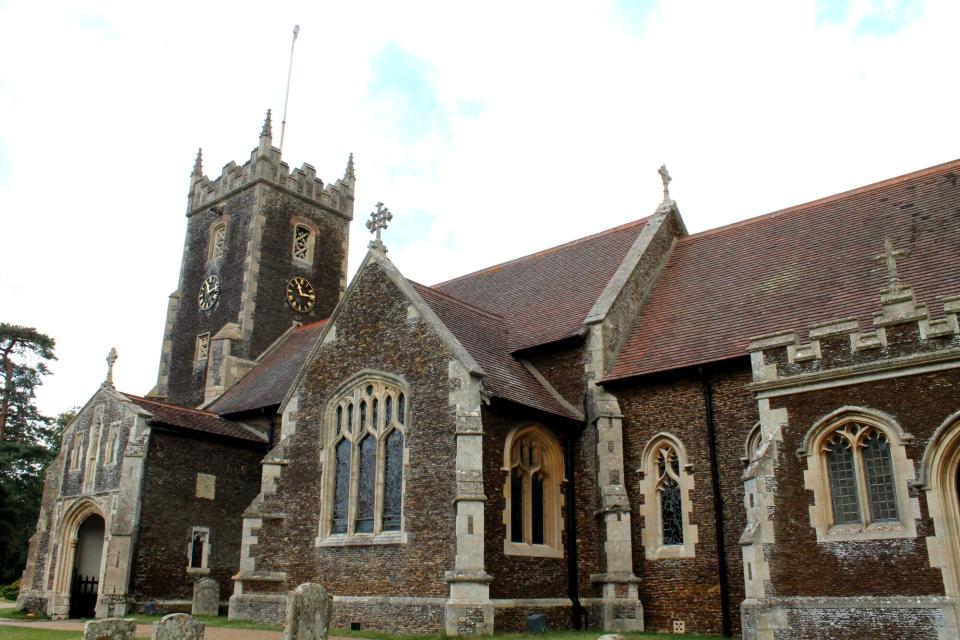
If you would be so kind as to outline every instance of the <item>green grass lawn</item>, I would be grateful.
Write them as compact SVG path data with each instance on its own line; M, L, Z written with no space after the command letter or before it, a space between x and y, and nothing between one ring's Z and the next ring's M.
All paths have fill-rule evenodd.
M0 626L0 640L79 640L82 636L81 632L71 631L63 631L44 629L39 629L24 627L4 626Z

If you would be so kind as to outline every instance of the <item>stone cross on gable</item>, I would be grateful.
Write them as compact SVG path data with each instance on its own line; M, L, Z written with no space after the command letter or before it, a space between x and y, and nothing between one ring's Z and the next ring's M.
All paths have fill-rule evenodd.
M117 352L115 348L112 347L106 359L108 366L108 371L104 382L104 386L113 388L113 368L118 356Z
M392 220L393 216L389 209L384 206L382 202L376 202L376 211L370 213L370 220L365 224L369 231L376 234L375 240L371 241L370 247L385 250L381 238L381 230L388 228L388 223Z
M884 253L879 255L874 258L877 263L884 263L888 272L888 289L891 291L899 291L903 286L897 271L896 258L903 256L909 256L911 252L906 249L895 250L889 236L884 239Z
M663 199L665 202L670 200L669 188L669 184L672 179L669 173L665 164L663 164L658 171L661 177L663 185Z

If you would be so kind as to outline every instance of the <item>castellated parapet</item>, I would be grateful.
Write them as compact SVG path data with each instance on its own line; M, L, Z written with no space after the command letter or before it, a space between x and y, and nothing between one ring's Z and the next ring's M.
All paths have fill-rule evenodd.
M350 156L344 176L332 184L324 185L312 165L305 163L291 172L288 164L281 159L281 150L272 145L270 116L268 112L258 147L251 152L250 160L240 166L231 161L224 166L220 176L213 180L202 173L201 159L199 155L191 179L191 185L188 197L188 216L202 210L207 210L236 191L254 183L263 181L345 218L352 219L354 198L355 178L352 155Z
M808 330L809 342L801 342L796 331L789 330L752 338L749 347L755 385L776 386L780 383L793 384L804 380L828 375L841 377L846 373L863 373L872 369L889 368L894 362L903 366L944 358L955 358L960 350L960 327L957 320L960 315L960 295L943 298L943 317L932 318L926 304L917 303L912 288L905 287L882 294L880 312L874 315L872 329L864 330L856 318L846 318L812 325Z

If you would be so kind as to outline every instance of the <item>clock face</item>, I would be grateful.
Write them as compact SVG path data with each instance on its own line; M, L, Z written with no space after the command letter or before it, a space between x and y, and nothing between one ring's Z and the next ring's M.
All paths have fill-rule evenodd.
M314 307L316 296L314 288L309 281L300 276L295 276L289 280L286 289L286 298L287 302L292 309L299 313L307 313Z
M207 310L211 309L218 299L220 294L220 279L215 275L210 275L205 278L200 287L198 295L198 304L201 310Z

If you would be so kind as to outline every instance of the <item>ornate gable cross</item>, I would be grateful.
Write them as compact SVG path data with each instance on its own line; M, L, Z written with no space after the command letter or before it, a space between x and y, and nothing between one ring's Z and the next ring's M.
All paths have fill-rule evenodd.
M392 220L393 216L389 209L384 206L382 202L376 202L376 211L370 213L370 220L365 224L369 231L376 234L375 240L370 243L370 248L378 248L383 250L384 246L381 240L381 230L388 228L388 223Z
M662 164L658 171L661 177L663 185L663 199L665 203L670 200L669 188L669 184L672 179L669 173L665 164Z
M897 271L896 258L903 256L909 256L911 252L906 249L895 250L889 236L884 239L884 253L874 258L877 263L885 263L888 273L888 287L889 291L899 291L903 286Z
M112 347L106 359L108 366L108 371L104 382L104 386L113 388L113 368L118 356L117 352L115 348Z

